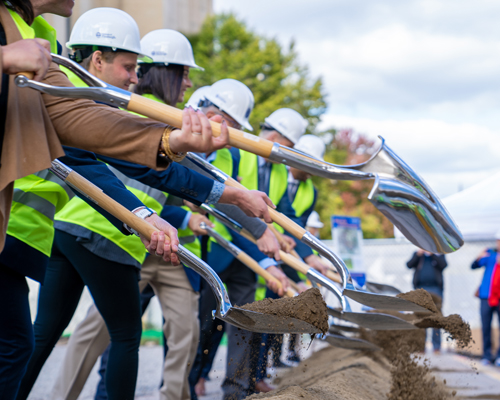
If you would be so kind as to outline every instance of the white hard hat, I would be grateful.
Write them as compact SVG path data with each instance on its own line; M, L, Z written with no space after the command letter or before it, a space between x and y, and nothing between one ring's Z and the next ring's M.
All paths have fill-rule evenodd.
M289 140L295 145L301 136L305 133L308 123L308 121L301 116L297 111L287 108L283 108L277 110L264 120L265 122Z
M115 8L102 7L89 10L80 16L74 26L69 40L66 44L67 48L72 49L79 46L100 46L109 47L115 50L123 50L138 54L140 57L144 57L141 50L139 29L136 22L130 15L123 11Z
M210 87L211 86L205 86L196 90L191 96L185 106L188 107L190 106L196 110L199 109L199 104L200 100L204 100L208 91L209 91Z
M253 131L253 129L248 120L251 112L254 106L254 96L248 87L243 83L233 79L224 79L214 83L210 86L210 90L206 93L205 97L222 111L226 113L246 129Z
M154 63L162 63L166 65L171 64L175 64L187 66L193 68L204 70L195 63L192 47L189 41L182 33L169 29L160 29L147 33L142 39L140 43L141 44L142 52L150 57Z
M307 220L306 226L309 227L320 229L323 228L324 224L321 222L319 214L315 211L312 211Z
M324 156L326 148L326 146L322 139L317 136L310 134L301 137L293 148L307 154L317 159L324 160Z

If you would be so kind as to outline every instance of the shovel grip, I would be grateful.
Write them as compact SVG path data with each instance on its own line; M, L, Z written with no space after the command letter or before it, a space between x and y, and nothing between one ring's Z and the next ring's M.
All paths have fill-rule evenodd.
M127 108L129 110L175 127L182 128L182 119L183 115L182 110L141 96L136 94L132 94L129 102ZM234 147L268 158L272 152L273 143L267 140L248 133L229 127L229 144ZM210 122L212 128L213 136L218 137L221 133L221 124L211 121Z
M158 232L159 230L148 223L108 196L99 188L76 172L72 171L66 178L65 181L80 191L104 209L126 224L134 229L143 235L149 240L153 232Z
M279 289L282 289L282 285L280 281L263 268L253 259L250 256L243 252L240 252L237 257L241 262L249 267L253 271L257 274L264 278L268 282L272 282L276 283ZM285 296L290 297L294 297L295 293L291 288L287 288L289 289L285 292Z
M34 77L34 73L32 72L20 72L15 75L17 76L24 76L30 80L32 80Z

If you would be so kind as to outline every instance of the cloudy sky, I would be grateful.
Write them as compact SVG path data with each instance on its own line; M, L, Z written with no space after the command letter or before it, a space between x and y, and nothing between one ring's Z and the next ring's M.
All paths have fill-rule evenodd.
M234 0L214 0L215 12L233 12L259 33L286 44L295 39L301 62L308 64L313 76L323 76L329 109L323 118L322 127L350 127L371 137L384 136L391 147L426 179L440 196L444 197L466 188L500 170L500 22L500 0L389 0L381 1L359 0L254 0L245 2Z

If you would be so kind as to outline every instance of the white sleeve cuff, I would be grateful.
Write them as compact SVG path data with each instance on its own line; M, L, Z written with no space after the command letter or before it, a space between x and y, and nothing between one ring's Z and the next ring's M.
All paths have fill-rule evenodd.
M188 224L192 214L192 212L188 211L179 229L186 229L188 226Z

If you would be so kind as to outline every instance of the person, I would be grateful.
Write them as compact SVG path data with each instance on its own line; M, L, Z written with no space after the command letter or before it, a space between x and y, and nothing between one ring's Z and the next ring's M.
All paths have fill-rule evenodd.
M500 320L500 307L499 303L500 291L500 269L499 265L500 239L500 230L495 234L496 243L496 247L483 250L472 264L470 268L474 269L485 268L481 284L478 290L477 296L480 300L480 309L482 329L483 354L481 360L481 365L490 365L494 362L495 366L500 366L500 346L495 357L492 353L492 341L491 334L492 320L495 313Z
M164 363L163 382L160 392L161 398L176 399L189 398L189 388L187 377L196 351L199 331L197 306L200 277L190 269L164 262L151 255L142 265L139 288L142 292L149 282L159 297L165 318L164 331L169 350ZM163 29L148 33L141 41L141 50L152 58L153 63L141 63L139 67L140 80L134 88L137 93L154 100L172 105L183 101L185 90L192 86L189 77L189 68L199 68L195 63L190 43L181 33L171 30ZM55 398L77 398L96 360L110 340L105 324L94 304L88 312L87 317L80 323L71 336L54 390ZM165 205L157 210L161 216L172 222L175 228L179 228L179 236L182 243L197 256L201 256L200 243L196 236L203 232L199 227L200 222L211 223L204 215L194 214L175 206ZM64 229L64 219L74 215L75 210L68 206L58 218ZM95 67L93 59L89 64L89 71L95 71L103 81L115 80L117 76L103 77ZM102 358L100 370L104 378L107 368L109 346ZM104 399L108 397L104 385L99 383L96 398ZM153 193L154 189L126 180L137 190ZM86 49L80 41L77 51L77 57L84 61L81 57ZM100 12L100 18L109 19L98 9L93 9L92 14ZM77 22L74 29L78 31L82 17L86 21L85 13ZM157 193L161 199L160 203L165 204L168 198ZM150 296L140 300L149 302ZM80 27L85 30L85 24ZM92 20L95 25L95 16Z
M423 289L431 294L438 309L441 311L442 305L444 283L443 272L447 266L447 262L445 256L441 254L432 254L426 251L420 249L415 252L407 263L407 268L415 270L413 278L413 283L414 289ZM433 349L435 353L439 353L441 349L441 336L440 329L432 328L432 339Z
M88 286L110 329L113 344L109 358L110 371L107 375L107 385L111 398L133 398L137 368L137 349L140 338L140 314L137 287L137 272L144 257L143 252L132 242L114 237L115 233L95 212L87 208L76 198L59 214L52 257L49 267L50 272L40 293L39 310L35 324L36 343L35 352L28 366L18 398L26 398L43 364L72 315L84 283ZM135 64L140 47L138 38L134 49L131 38L111 51L100 45L85 58L91 58L87 64L100 73L100 78L115 78L112 82L128 88L135 78ZM101 15L101 21L106 24L110 13L121 13L118 23L125 24L139 35L134 19L119 10L109 9L94 9L81 16L85 20L91 16L95 23ZM211 180L209 184L200 185L196 191L189 189L190 199L199 202L208 201L216 185ZM150 216L155 209L160 194L139 188L136 192L149 207ZM75 40L79 56L85 53L81 40ZM121 285L113 285L117 268L120 272ZM224 187L213 200L222 199L226 190ZM62 281L67 292L54 289L54 285L60 285ZM124 376L128 377L125 384L118 383ZM166 190L176 182L166 182ZM172 264L177 265L178 261L171 255ZM75 26L77 39L80 27ZM110 271L107 275L97 271ZM65 303L63 297L72 300ZM184 190L185 183L179 188ZM105 55L109 51L114 54Z

